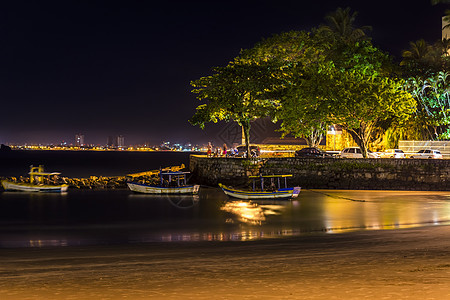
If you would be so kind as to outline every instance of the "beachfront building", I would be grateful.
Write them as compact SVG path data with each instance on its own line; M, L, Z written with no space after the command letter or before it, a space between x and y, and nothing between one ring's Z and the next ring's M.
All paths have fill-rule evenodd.
M450 22L445 20L445 19L449 17L442 17L442 40L446 39L450 39ZM450 55L450 48L447 53L447 55Z

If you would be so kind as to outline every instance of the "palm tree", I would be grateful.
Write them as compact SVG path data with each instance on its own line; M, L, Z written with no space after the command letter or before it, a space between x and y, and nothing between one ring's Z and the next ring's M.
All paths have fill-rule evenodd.
M421 60L426 58L431 52L432 50L432 46L427 43L424 39L420 39L415 42L411 42L409 43L410 47L410 49L402 52L402 56L404 59L401 64L401 65L405 63L405 61L417 60Z
M441 49L441 52L443 56L450 56L450 38L443 38L443 39L438 41L437 43L437 47Z
M414 42L409 42L409 49L402 52L403 60L399 63L403 68L404 73L407 77L412 76L422 76L427 74L431 72L432 73L438 70L441 70L442 64L442 47L438 42L435 46L429 45L425 40L421 39Z
M336 11L328 14L325 18L327 25L323 25L318 29L323 32L331 34L336 36L340 39L346 42L355 42L359 40L369 39L365 32L371 30L371 26L364 26L359 28L355 28L354 23L358 12L351 13L351 9L348 7L344 9L339 7Z

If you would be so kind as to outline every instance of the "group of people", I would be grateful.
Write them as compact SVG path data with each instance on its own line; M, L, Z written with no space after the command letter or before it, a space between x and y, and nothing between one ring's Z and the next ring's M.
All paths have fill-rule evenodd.
M214 148L210 141L207 147L207 157L235 157L239 156L239 151L237 147L229 148L227 146L225 142L222 147L216 147ZM251 149L250 154L251 158L255 158L260 156L260 148L258 147L254 149ZM246 157L246 152L242 153L242 157Z
M223 147L215 147L215 149L212 145L211 142L209 142L207 148L207 156L210 157L233 157L238 155L239 153L237 148L236 147L232 148L228 148L225 142L223 145ZM214 148L214 152L213 149L213 147Z

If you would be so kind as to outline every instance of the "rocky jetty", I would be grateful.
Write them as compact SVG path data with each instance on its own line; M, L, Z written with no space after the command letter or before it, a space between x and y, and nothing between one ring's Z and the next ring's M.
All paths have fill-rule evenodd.
M49 183L50 184L68 184L69 188L80 189L120 189L127 188L125 176L116 176L110 177L98 176L91 176L88 178L77 178L61 177ZM2 180L6 179L11 181L18 182L29 182L29 178L20 176L21 177L1 177Z

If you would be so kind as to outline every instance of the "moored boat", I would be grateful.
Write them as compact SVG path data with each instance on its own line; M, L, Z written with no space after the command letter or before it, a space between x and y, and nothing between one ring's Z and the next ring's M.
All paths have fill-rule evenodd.
M148 183L144 181L141 182L137 181L128 182L127 184L129 189L134 192L140 193L155 194L197 194L200 186L198 185L187 185L186 181L186 176L190 172L174 171L169 171L163 172L162 169L159 173L159 182L157 183L154 182Z
M262 175L258 176L250 176L249 178L253 179L252 190L245 190L232 188L219 183L219 187L223 190L225 194L231 197L247 200L256 200L287 199L295 198L299 195L301 188L299 187L287 187L287 177L291 177L293 175ZM270 179L270 186L269 190L265 188L264 179ZM258 178L260 182L260 188L256 189L256 182ZM284 179L285 186L283 189L281 186L281 182L280 182L283 177ZM278 186L277 188L275 184L275 179L277 180Z
M131 182L133 183L127 183L128 186L131 191L140 193L157 194L194 194L198 193L199 185L194 185L178 187L164 187L151 185L143 183L135 183Z
M64 184L57 184L56 178L62 173L56 172L44 172L44 168L43 165L39 165L38 167L30 166L29 178L29 182L17 182L9 180L2 180L2 184L3 188L7 191L37 192L66 192L69 186L70 185Z

